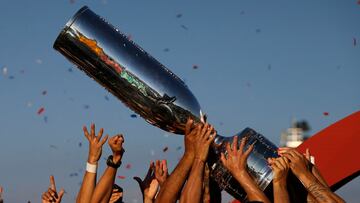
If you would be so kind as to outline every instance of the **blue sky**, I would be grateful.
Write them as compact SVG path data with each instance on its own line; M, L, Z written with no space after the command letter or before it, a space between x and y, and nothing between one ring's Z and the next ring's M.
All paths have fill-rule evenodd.
M23 1L17 0L0 0L0 69L0 124L0 183L5 189L5 202L39 202L40 194L48 187L48 176L53 173L59 187L66 188L65 202L72 202L78 190L86 162L87 144L82 133L82 126L94 122L111 135L120 132L124 133L126 153L123 162L123 166L117 174L127 178L115 180L125 189L125 202L140 202L141 195L133 176L143 176L151 159L168 159L170 168L174 167L182 153L182 136L170 134L148 124L142 118L131 118L132 112L53 49L52 45L58 34L69 18L83 5L87 5L125 33L131 35L133 40L185 81L220 134L230 136L247 127L255 129L278 145L281 131L289 127L293 118L307 120L312 128L311 135L344 117L360 109L360 25L360 7L355 0L332 0L306 1L284 0L265 1L255 0L250 1L238 0L219 1L211 0L192 1L144 0L77 0L73 3L67 0L48 1L44 0ZM349 202L360 202L358 195L354 195L360 188L360 180L359 177L338 191ZM104 146L103 159L109 155L109 148ZM42 106L46 109L40 116L36 113ZM125 164L131 164L131 169L126 169ZM101 169L106 164L102 158ZM165 147L170 149L166 152L161 151ZM197 65L199 69L192 69L193 65ZM355 46L354 37L359 42Z

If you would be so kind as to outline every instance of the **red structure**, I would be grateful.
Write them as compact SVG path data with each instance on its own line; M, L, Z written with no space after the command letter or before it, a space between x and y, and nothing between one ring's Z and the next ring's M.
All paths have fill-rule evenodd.
M360 154L358 150L360 150L360 111L358 111L333 124L314 135L303 143L297 148L300 152L304 152L308 148L310 149L310 153L315 157L315 163L323 176L333 191L337 190L339 188L356 177L360 174Z
M297 148L300 152L304 153L307 147L308 149L309 147L311 155L315 157L315 163L324 178L333 191L338 189L355 178L360 174L360 110L354 113L333 124L314 135L303 143ZM241 203L237 200L233 200L232 203Z

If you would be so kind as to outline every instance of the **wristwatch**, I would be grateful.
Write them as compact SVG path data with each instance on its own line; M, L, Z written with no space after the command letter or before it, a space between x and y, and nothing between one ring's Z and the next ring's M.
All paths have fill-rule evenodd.
M121 161L117 162L119 163L114 163L113 161L113 157L114 156L110 155L107 160L107 162L106 162L108 166L116 169L120 167L121 163Z

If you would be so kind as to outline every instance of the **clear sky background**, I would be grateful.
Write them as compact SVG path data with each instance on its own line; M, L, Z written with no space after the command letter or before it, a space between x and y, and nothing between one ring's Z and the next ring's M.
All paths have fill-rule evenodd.
M132 112L99 85L76 68L61 55L52 48L53 42L69 18L85 4L105 18L123 32L131 35L133 40L186 82L220 134L230 136L247 127L252 127L278 145L281 131L289 127L293 118L307 120L312 128L311 135L346 116L360 109L360 6L356 0L277 0L267 1L253 0L203 1L135 0L54 0L0 0L0 6L0 172L0 183L5 189L5 202L40 202L40 194L48 188L48 175L54 174L58 186L67 189L63 202L73 202L81 182L87 155L87 143L82 132L82 126L93 122L111 135L121 132L125 135L125 153L122 166L117 174L126 178L115 181L124 188L125 202L141 202L141 194L137 184L131 177L144 175L150 160L167 159L172 170L182 153L183 136L167 133L146 123L142 118L131 118ZM337 192L349 202L360 202L360 179L357 178ZM105 159L111 152L106 144L100 164L100 174L105 166ZM45 111L40 115L36 114L42 106ZM130 164L130 169L126 169L126 164ZM166 146L168 151L162 152Z

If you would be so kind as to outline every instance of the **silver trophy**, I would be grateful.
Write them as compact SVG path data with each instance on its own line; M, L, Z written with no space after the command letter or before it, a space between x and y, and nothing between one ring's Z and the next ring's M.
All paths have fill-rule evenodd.
M85 6L78 11L66 24L54 43L54 48L75 64L90 77L94 79L131 109L140 115L149 123L167 131L178 134L184 134L185 123L189 117L200 123L202 112L198 101L183 81L163 65L128 38L116 28ZM254 149L250 155L247 162L249 173L262 190L266 189L272 180L272 172L267 163L267 157L277 157L277 147L264 137L250 128L248 128L237 134L240 138L247 137L248 141L245 148L254 143ZM221 189L225 190L239 200L246 200L246 194L239 184L224 167L219 159L221 151L226 153L225 143L232 142L233 137L225 137L217 135L212 146L208 162L211 169L211 176L218 184Z

